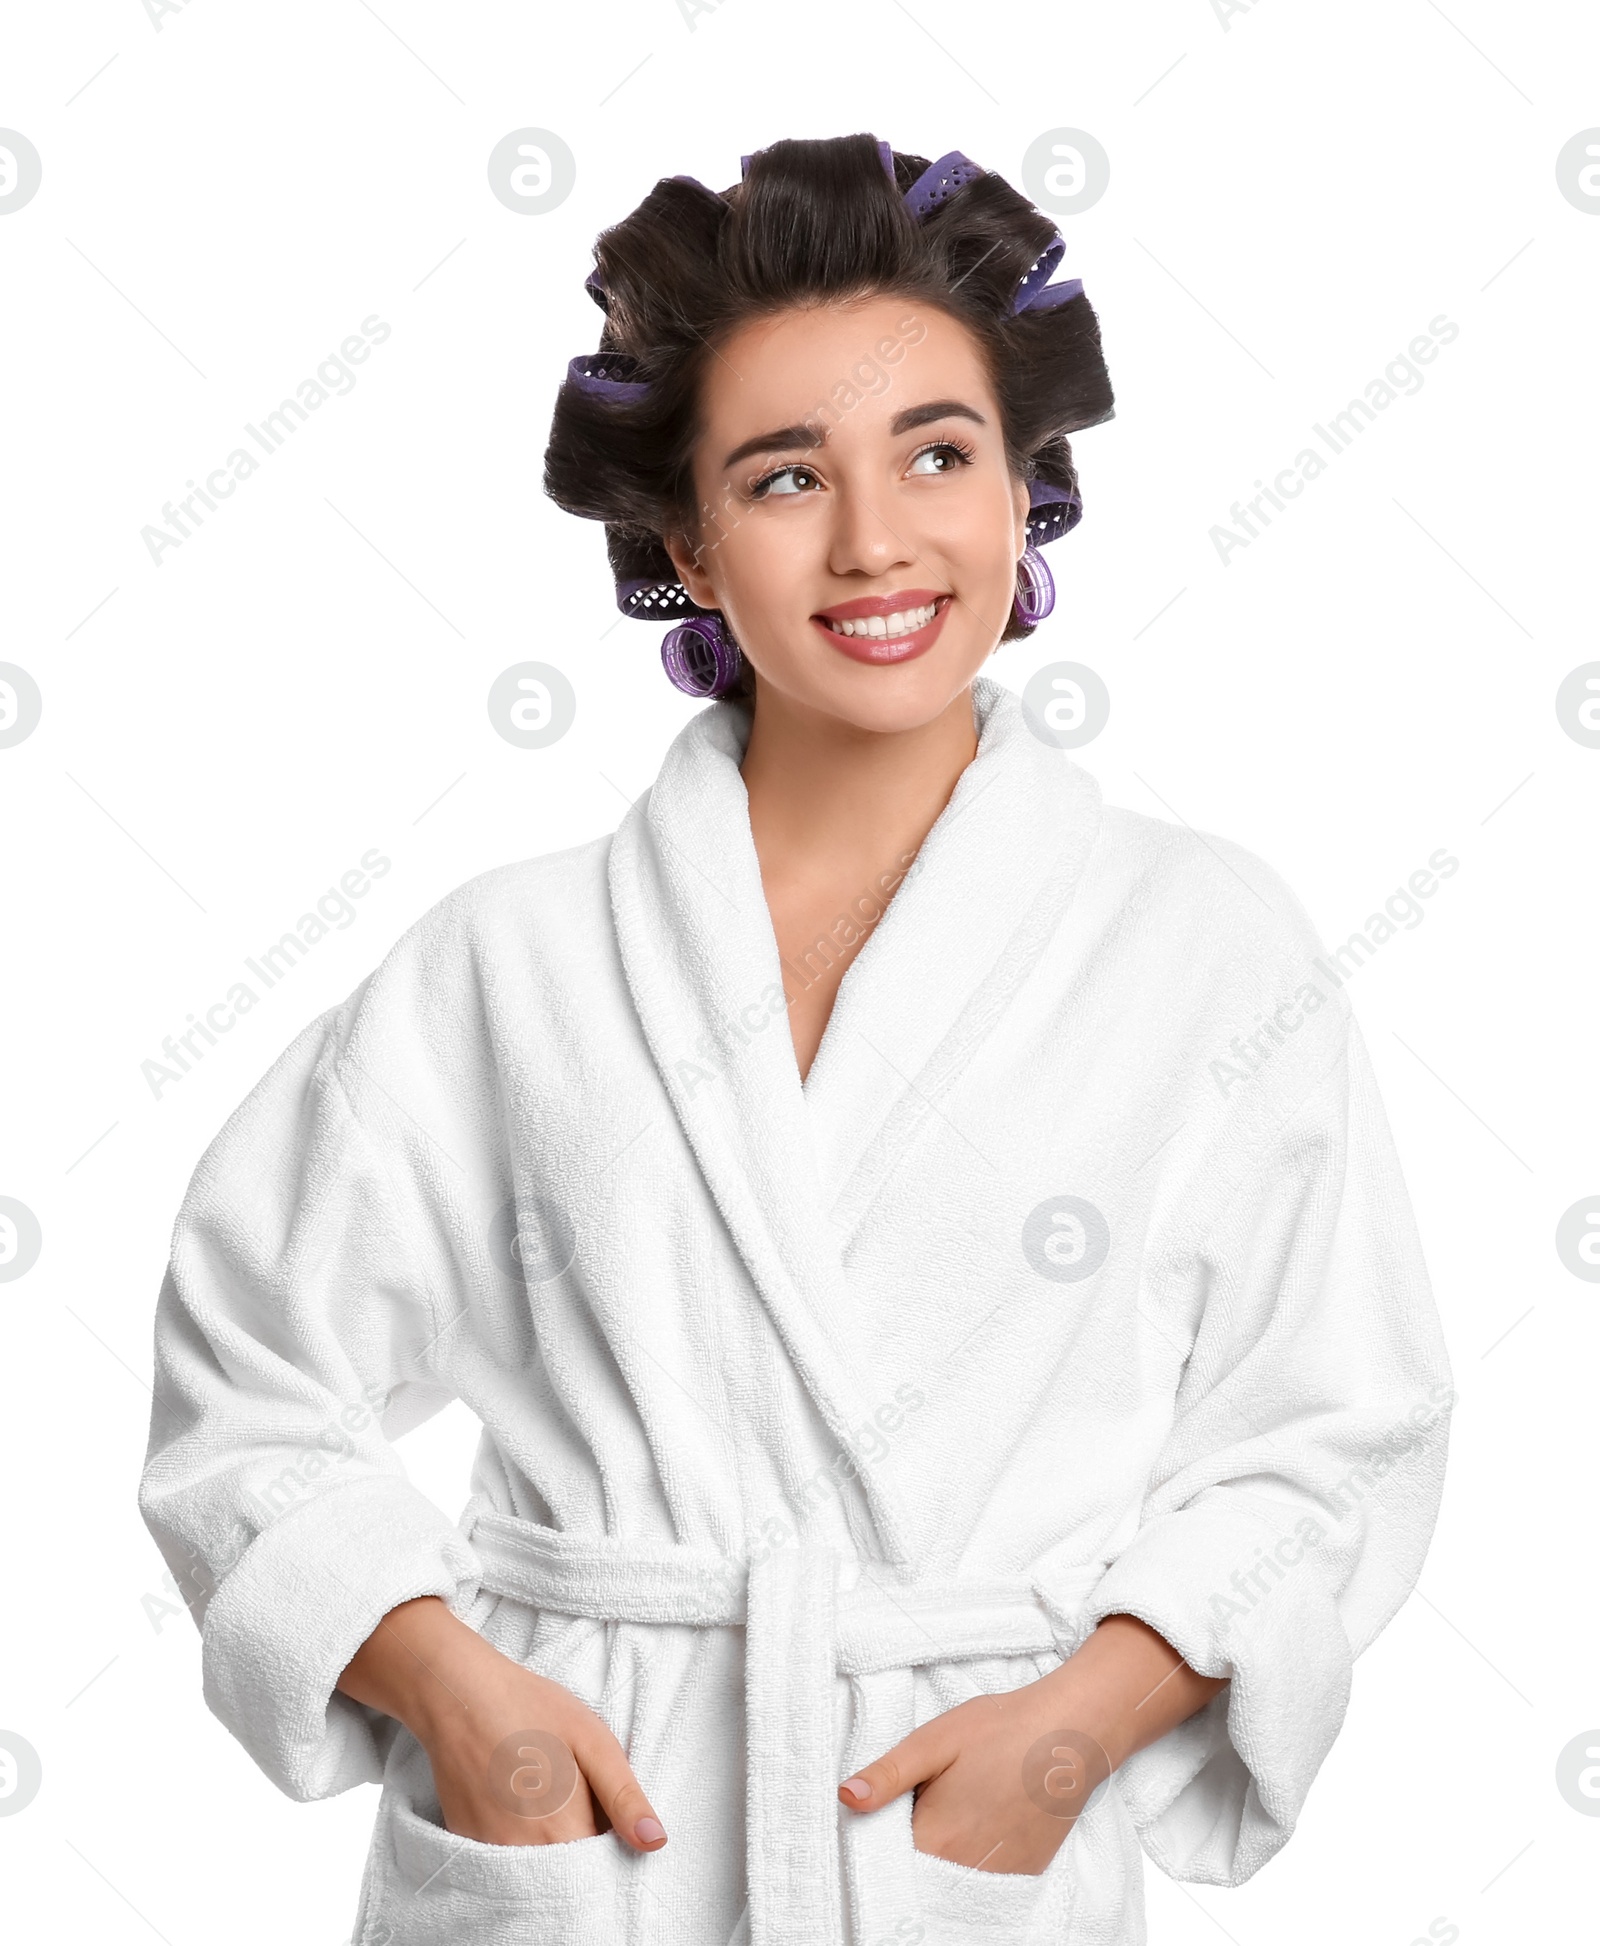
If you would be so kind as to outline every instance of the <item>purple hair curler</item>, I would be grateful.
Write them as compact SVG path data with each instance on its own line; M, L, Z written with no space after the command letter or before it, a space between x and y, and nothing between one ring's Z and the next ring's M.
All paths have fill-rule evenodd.
M909 212L919 222L956 190L986 172L959 151L951 151L930 164L905 192L904 201Z
M1046 618L1053 610L1055 598L1055 583L1047 563L1031 541L1025 549L1019 565L1013 611L1021 622L1033 625Z
M1034 479L1030 484L1030 510L1025 522L1029 545L1037 548L1070 532L1082 517L1082 501L1077 493L1050 482Z
M567 381L583 391L622 402L642 397L649 389L648 382L637 378L637 363L630 354L619 352L598 352L578 356L569 361Z
M673 685L684 693L703 700L716 700L726 693L738 679L744 658L719 613L709 613L673 628L663 640L661 652L664 669Z
M617 583L617 607L631 618L650 621L686 616L700 616L708 613L693 603L679 582L646 577L628 579Z

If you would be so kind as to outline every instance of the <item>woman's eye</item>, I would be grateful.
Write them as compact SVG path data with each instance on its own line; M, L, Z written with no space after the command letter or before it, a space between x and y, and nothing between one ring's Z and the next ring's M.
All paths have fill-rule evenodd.
M953 471L969 462L971 456L964 448L953 442L941 442L924 449L914 456L908 470L925 474L935 474Z
M812 470L800 465L791 465L777 470L754 483L749 490L753 499L765 498L769 493L788 494L810 490L817 482L817 477ZM809 483L802 486L799 482Z

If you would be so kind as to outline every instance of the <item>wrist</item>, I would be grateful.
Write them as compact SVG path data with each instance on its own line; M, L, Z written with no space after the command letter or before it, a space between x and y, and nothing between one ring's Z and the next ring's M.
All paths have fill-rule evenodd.
M1188 1664L1173 1644L1140 1618L1119 1612L1103 1617L1076 1650L1044 1680L1052 1685L1048 1699L1063 1721L1095 1738L1115 1768L1197 1712L1228 1684L1228 1676L1205 1676Z
M1049 1727L1067 1729L1086 1735L1105 1753L1111 1771L1118 1769L1135 1747L1128 1710L1106 1683L1094 1679L1083 1666L1075 1666L1071 1656L1040 1680L1037 1686L1044 1719L1049 1718Z
M340 1690L398 1720L424 1745L430 1744L462 1712L464 1695L473 1684L476 1666L488 1657L498 1659L498 1652L452 1613L441 1597L418 1597L387 1612L339 1679Z

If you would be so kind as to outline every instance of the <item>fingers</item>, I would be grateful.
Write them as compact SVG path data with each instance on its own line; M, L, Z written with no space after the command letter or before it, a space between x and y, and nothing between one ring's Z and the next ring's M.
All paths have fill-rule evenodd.
M596 1714L574 1737L574 1753L595 1797L603 1807L616 1833L633 1849L646 1852L660 1849L665 1844L667 1835L638 1782L616 1737Z
M551 1844L594 1835L608 1826L634 1851L661 1849L667 1837L614 1734L598 1713L564 1687L499 1656L482 1691L469 1692L468 1706L448 1720L448 1728L427 1746L447 1829L488 1843ZM482 1744L493 1723L518 1720L530 1726L501 1735L487 1752Z
M935 1717L912 1733L877 1760L863 1767L838 1787L839 1800L854 1811L871 1811L938 1775L952 1761L955 1753L944 1717Z

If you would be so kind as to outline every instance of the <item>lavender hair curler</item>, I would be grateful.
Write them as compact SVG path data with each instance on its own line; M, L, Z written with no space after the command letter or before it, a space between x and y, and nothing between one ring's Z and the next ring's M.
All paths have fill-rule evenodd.
M1026 548L1019 564L1013 610L1018 620L1031 626L1045 619L1053 610L1055 598L1055 583L1049 567L1036 547L1031 542Z
M726 693L737 680L743 663L742 653L719 613L709 613L673 628L663 640L661 653L664 668L672 684L684 693L701 700L716 700Z

